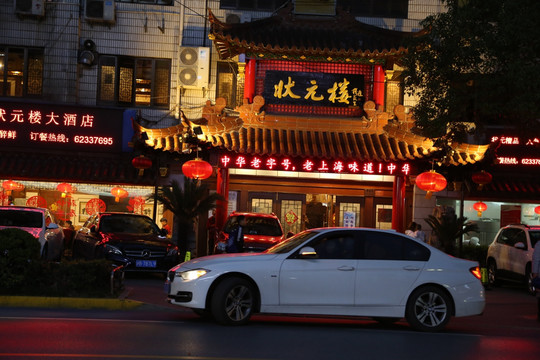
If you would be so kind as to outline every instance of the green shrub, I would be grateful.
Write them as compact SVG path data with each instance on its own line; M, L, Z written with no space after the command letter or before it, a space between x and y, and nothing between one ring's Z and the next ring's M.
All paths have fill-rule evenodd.
M115 293L111 295L110 280L111 272L113 268L111 262L106 260L76 261L49 262L40 259L40 245L38 240L28 233L19 229L5 229L0 231L0 295L23 295L57 297L112 297L117 295L122 288L122 283L114 289Z
M40 255L41 246L38 240L34 236L23 230L15 228L8 228L6 229L0 230L0 254L5 258L14 259L18 259L22 258L27 259L39 259Z
M33 236L27 232L16 228L0 229L0 294L23 286L32 273L32 264L39 260L41 247L39 241Z

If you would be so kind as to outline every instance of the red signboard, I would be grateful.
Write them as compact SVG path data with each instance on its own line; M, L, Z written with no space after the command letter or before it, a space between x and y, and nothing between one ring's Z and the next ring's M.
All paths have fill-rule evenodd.
M540 136L531 135L531 136L494 135L493 135L490 140L492 144L495 144L496 164L507 167L519 167L529 169L540 169Z
M33 104L10 102L0 102L0 146L12 146L79 151L120 151L122 146L122 134L123 110L61 105L55 104Z

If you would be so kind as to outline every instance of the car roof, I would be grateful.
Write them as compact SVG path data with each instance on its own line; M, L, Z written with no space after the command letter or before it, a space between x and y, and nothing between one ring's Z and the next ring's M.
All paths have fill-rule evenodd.
M27 206L0 206L0 210L16 210L29 211L44 212L48 209L43 208Z
M237 216L241 215L247 217L261 217L276 218L277 220L277 216L274 214L250 212L234 212L230 214L229 217Z

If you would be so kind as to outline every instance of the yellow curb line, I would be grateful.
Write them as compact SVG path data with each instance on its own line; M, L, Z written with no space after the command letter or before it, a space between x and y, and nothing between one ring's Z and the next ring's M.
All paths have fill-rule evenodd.
M78 298L54 297L15 296L0 296L0 307L44 307L49 308L62 307L67 308L90 309L98 308L112 310L128 310L136 308L142 305L144 303L138 301L123 299Z

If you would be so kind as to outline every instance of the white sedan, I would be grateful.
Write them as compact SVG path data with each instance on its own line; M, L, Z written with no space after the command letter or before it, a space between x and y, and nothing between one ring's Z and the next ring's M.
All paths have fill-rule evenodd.
M452 257L428 245L394 231L359 228L322 228L305 231L261 253L224 254L198 258L178 265L169 271L166 283L166 289L170 303L191 308L198 314L211 316L219 323L233 325L246 324L253 313L301 314L372 317L380 321L396 321L404 317L414 329L425 331L438 331L445 327L451 316L461 317L482 314L485 304L485 295L478 263Z

